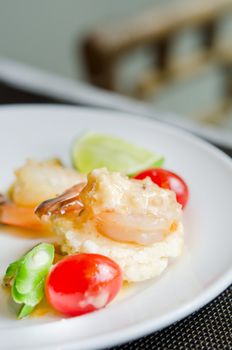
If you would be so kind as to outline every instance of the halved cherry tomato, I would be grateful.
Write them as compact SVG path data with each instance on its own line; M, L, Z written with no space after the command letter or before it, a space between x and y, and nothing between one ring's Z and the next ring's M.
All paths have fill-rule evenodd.
M144 171L140 173L135 176L135 179L139 179L141 180L147 178L145 177L150 177L152 181L160 187L174 191L176 193L176 197L177 201L181 204L183 209L185 207L188 201L189 195L189 190L187 185L183 179L181 177L174 173L170 171L160 168L152 168L154 169L149 169Z
M76 316L91 312L104 307L114 298L119 291L122 285L122 272L118 264L109 258L98 254L88 254L82 253L69 256L56 264L48 276L45 289L46 291L46 296L50 304L58 311L68 316Z

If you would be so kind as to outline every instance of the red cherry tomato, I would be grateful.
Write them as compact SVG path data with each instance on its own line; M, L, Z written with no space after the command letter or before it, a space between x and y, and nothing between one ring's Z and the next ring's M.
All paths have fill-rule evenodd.
M116 262L104 256L96 254L76 254L63 259L54 266L47 278L45 290L48 301L58 311L68 316L75 316L80 315L97 310L105 306L116 296L122 285L122 271Z
M181 204L183 209L185 207L188 201L189 195L189 190L187 185L183 179L176 174L167 170L160 168L152 168L154 169L149 169L142 172L136 175L135 178L141 180L147 178L145 177L150 177L152 181L160 187L174 191L176 194L177 201Z

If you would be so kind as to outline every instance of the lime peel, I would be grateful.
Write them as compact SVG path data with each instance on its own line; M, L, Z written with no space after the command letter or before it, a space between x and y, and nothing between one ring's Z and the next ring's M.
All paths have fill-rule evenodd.
M117 137L113 136L95 133L88 133L75 141L72 150L72 158L73 166L79 171L86 174L95 169L105 167L110 171L117 171L127 175L133 175L145 169L153 167L161 167L165 159L163 157L154 153L129 143Z

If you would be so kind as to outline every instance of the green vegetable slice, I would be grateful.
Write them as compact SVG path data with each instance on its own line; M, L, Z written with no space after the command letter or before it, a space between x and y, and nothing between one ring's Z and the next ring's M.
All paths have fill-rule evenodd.
M20 309L17 316L20 320L21 319L27 316L33 311L34 307L35 306L26 305L24 304Z
M44 284L45 278L43 278L34 289L30 292L26 294L19 293L14 282L14 284L12 287L11 293L13 300L17 303L21 304L23 303L27 305L33 306L33 307L39 303L42 299L44 295Z
M21 264L21 259L19 260L14 262L9 265L7 269L4 277L3 282L5 286L10 286L12 281L15 277Z
M72 150L72 159L74 167L83 173L87 173L97 168L105 167L111 171L118 171L127 175L131 175L151 167L161 167L165 159L161 156L129 143L119 138L107 135L92 133L88 133L88 134L75 141Z
M24 294L28 293L34 289L40 281L48 272L54 258L54 249L53 245L46 243L41 243L35 247L25 255L24 260L20 267L16 276L15 281L16 288L19 293Z
M24 295L18 292L16 288L15 283L14 283L11 289L11 293L12 299L15 301L13 302L20 303L18 304L24 303Z
M24 300L23 300L26 305L34 306L38 304L42 299L44 295L44 284L45 278L43 278L33 290L29 293L24 296Z
M11 295L13 299L16 303L23 304L18 315L19 319L29 314L32 310L42 299L44 295L44 282L47 275L54 259L54 245L46 243L41 243L33 248L20 259L8 266L4 279L4 283L7 285L12 285L11 291Z

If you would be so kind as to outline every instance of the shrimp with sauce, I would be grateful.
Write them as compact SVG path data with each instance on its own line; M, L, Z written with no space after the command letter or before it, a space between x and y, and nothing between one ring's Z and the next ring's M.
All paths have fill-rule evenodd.
M75 170L63 167L61 163L56 159L42 162L37 162L33 160L29 160L20 168L16 170L15 174L16 178L13 184L10 188L9 195L9 200L4 196L0 194L0 223L10 225L26 228L37 229L43 229L44 226L35 214L34 209L42 202L58 195L59 195L74 185L79 186L80 182L85 184L86 177Z
M79 252L104 254L119 263L124 273L124 280L131 281L141 281L158 275L164 270L168 263L168 258L180 255L183 244L183 227L181 221L182 210L176 199L175 194L171 191L163 189L152 183L150 179L140 180L131 179L119 173L113 173L104 169L96 169L89 174L87 183L83 187L73 188L67 193L55 199L55 206L53 207L54 202L48 201L38 207L36 213L41 217L48 214L53 230L60 239L61 249L68 254ZM64 210L68 203L68 213Z

